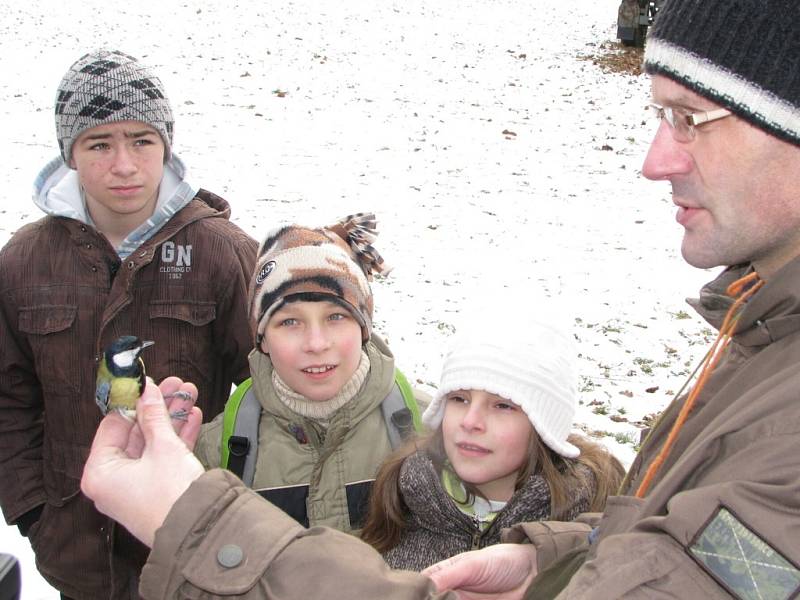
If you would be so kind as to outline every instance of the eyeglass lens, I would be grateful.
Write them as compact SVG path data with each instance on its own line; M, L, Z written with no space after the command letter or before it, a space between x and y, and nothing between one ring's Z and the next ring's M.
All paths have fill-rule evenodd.
M654 104L650 106L658 120L666 120L670 128L673 138L677 141L682 142L691 141L694 137L694 127L689 123L686 115L669 107L664 107Z

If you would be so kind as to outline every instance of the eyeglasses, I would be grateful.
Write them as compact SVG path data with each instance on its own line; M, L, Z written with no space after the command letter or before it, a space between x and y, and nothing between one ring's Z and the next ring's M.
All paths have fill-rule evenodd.
M677 108L665 107L655 104L651 104L647 107L654 111L656 118L660 120L666 120L670 127L673 139L678 142L684 143L693 141L696 135L695 128L700 125L721 119L732 115L731 111L725 108L721 108L709 111L693 113L689 113Z

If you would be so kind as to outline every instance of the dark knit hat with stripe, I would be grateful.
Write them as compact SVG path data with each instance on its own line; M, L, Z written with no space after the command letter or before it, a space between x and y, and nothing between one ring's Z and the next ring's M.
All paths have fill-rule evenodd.
M361 326L364 343L372 336L373 296L369 285L373 272L388 274L389 268L371 244L377 236L375 215L370 213L359 213L347 217L328 227L314 229L295 225L281 227L268 234L260 247L256 266L250 288L250 311L251 325L255 338L255 347L260 348L269 318L284 304L293 300L328 300L341 305L351 313Z
M150 69L133 57L118 51L108 50L98 50L80 57L68 70L58 87L55 108L55 122L58 141L62 157L66 163L70 162L72 145L84 129L119 121L137 121L145 123L158 131L164 143L165 149L164 162L168 160L171 154L174 120L169 101L161 82Z
M726 108L750 123L786 141L800 146L800 71L796 63L800 53L800 2L796 0L667 0L657 15L647 39L644 62L647 73L663 75Z

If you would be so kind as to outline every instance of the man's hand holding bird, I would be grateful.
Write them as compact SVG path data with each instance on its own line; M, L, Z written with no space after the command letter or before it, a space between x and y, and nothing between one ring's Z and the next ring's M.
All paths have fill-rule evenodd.
M185 395L194 399L197 395L196 387L175 377L168 377L157 388L151 380L147 379L145 391L139 401L136 421L124 417L114 411L101 421L82 477L81 488L89 498L95 498L97 509L115 519L126 523L126 527L145 544L152 546L155 532L162 523L175 501L204 470L202 466L191 452L199 435L202 419L200 408L189 406L186 421L169 419L164 404L170 412L179 409ZM123 501L119 502L109 490L124 490ZM174 397L172 401L165 400L161 395ZM177 437L169 432L170 423ZM107 498L97 501L97 496Z

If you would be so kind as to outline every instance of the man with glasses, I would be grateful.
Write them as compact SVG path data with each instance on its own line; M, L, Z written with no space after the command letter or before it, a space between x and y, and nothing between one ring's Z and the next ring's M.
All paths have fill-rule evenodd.
M474 553L434 567L433 577L440 589L476 587L486 592L517 589L518 597L535 598L790 598L800 591L800 465L800 289L800 78L795 63L800 54L800 4L793 0L668 0L655 22L645 49L645 69L651 76L653 107L660 122L641 171L653 181L670 181L677 222L685 229L681 249L685 261L698 268L728 267L690 303L720 333L690 391L670 404L644 443L618 495L610 499L599 524L535 523L522 526L516 536L533 542L531 546L505 547L491 569L492 576L472 587L489 557Z
M610 498L605 512L572 523L544 522L523 524L510 533L510 540L529 544L502 544L452 558L425 571L440 590L457 589L463 598L791 598L800 592L800 242L800 77L795 63L800 55L800 4L795 0L667 0L651 31L644 58L660 123L642 169L648 179L669 181L684 234L681 253L690 264L702 268L727 266L692 304L720 332L688 394L672 402L646 439L617 496ZM112 416L104 420L83 478L83 489L98 505L154 546L141 586L144 597L168 597L176 589L187 595L235 593L258 599L279 588L282 598L430 598L437 594L424 577L388 571L371 549L331 530L303 530L221 471L202 472L172 432L157 390L151 386L144 401L159 419L143 421L149 445L140 459L123 455L131 426ZM133 480L158 486L159 463L170 467L170 497L161 496L157 515L127 501L121 469L129 469ZM198 420L195 414L181 437L190 442ZM312 578L296 577L304 564L315 565Z

